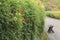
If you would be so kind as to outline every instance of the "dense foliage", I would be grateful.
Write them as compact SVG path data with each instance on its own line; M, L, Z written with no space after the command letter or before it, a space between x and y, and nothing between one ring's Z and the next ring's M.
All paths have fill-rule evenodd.
M1 37L0 35L0 40L37 40L42 37L44 30L44 19L45 15L43 3L41 1L31 0L0 0L0 33Z
M21 24L20 19L20 15L16 15L19 14L18 11L19 10L18 3L14 0L0 0L0 40L19 40L20 38L20 33L17 31L19 31L18 28L19 30L21 26L19 25ZM20 23L18 23L19 20Z

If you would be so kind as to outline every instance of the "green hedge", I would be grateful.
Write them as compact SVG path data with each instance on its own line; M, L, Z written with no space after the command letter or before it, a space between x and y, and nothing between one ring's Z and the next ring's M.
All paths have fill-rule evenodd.
M44 22L45 14L44 7L41 1L31 0L0 0L0 36L1 34L0 39L3 40L38 40L38 38L41 38L44 32Z
M20 17L21 19L21 16L16 14L19 14L18 9L19 11L18 2L15 1L17 0L0 0L0 40L17 40L21 39L20 36L21 36L19 30L21 26L20 27L21 22Z

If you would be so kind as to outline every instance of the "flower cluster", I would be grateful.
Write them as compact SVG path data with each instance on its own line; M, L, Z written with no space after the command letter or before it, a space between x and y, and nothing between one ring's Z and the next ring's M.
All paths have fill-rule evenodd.
M24 16L23 18L21 18L22 21L26 21L25 20Z
M23 9L20 9L19 12L22 13L23 13ZM25 21L25 18L23 17L20 19L23 21Z
M42 4L41 0L40 2L39 0L38 5L41 6Z
M42 4L41 0L40 2L39 0L38 5L41 6ZM19 13L23 13L23 9L21 9L20 8ZM25 18L23 17L20 19L23 21L25 21Z
M22 13L23 11L24 10L20 9L19 12Z

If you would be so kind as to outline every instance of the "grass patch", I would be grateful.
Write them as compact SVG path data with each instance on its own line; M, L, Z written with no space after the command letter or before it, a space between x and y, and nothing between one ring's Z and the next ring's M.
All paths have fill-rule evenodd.
M43 35L43 40L48 40L48 36L45 32Z
M60 19L60 11L47 11L46 14L47 12L47 16L58 19Z

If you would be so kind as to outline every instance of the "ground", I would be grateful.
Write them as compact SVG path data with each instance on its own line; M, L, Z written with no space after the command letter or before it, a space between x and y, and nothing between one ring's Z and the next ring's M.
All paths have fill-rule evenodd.
M45 32L47 33L49 40L60 40L60 20L51 18L50 17L46 17L45 22ZM50 25L53 25L54 26L53 29L55 33L48 33L47 31Z

